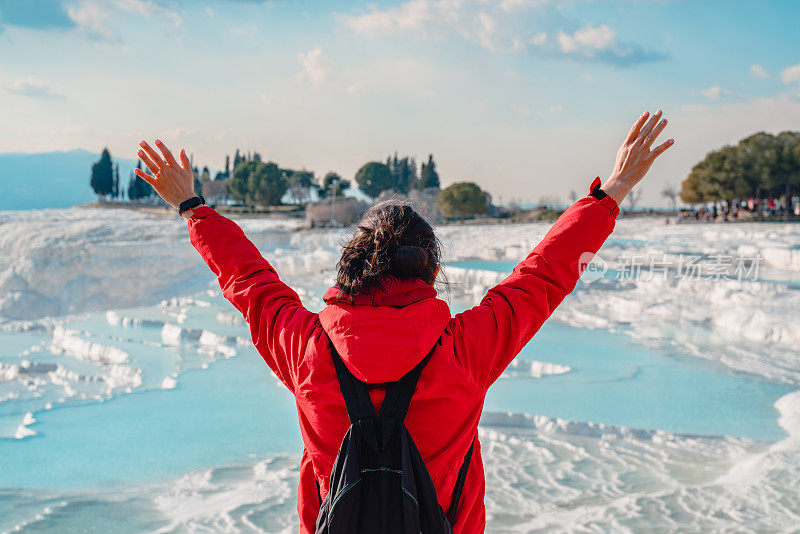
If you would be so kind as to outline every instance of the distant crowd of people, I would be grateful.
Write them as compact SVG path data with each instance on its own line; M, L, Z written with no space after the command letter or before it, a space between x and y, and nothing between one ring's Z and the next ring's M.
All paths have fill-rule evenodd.
M774 198L760 199L753 198L740 200L714 202L713 204L705 204L693 209L681 210L679 222L689 222L693 221L710 222L745 220L768 217L800 216L800 197L792 197L789 202Z

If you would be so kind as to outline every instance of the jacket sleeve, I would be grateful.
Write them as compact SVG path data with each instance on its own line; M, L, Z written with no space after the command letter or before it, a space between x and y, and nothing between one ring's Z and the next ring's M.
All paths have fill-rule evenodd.
M273 268L262 256L236 223L207 206L192 208L193 215L188 221L190 241L217 277L224 296L240 311L250 327L251 335L256 348L277 377L294 393L298 381L298 371L308 342L312 336L317 316L303 306L297 293L281 281Z
M533 336L561 302L574 288L584 268L612 232L619 209L613 198L605 196L599 200L590 194L576 202L561 215L543 239L525 259L515 267L510 275L486 294L479 305L456 315L454 319L454 334L456 354L465 355L462 364L468 369L478 385L487 388L500 376L508 365ZM599 186L599 179L595 179L591 187Z

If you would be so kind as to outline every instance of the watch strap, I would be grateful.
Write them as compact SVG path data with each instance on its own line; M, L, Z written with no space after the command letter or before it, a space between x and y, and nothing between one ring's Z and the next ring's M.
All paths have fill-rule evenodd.
M182 202L177 209L179 216L185 211L197 206L205 204L205 200L202 195L198 195Z

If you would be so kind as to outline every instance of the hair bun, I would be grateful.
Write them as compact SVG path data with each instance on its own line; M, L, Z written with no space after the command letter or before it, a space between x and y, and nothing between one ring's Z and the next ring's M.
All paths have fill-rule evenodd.
M429 259L428 253L422 248L417 246L402 245L396 247L393 251L391 257L392 270L396 271L400 278L411 278L421 272L425 272Z

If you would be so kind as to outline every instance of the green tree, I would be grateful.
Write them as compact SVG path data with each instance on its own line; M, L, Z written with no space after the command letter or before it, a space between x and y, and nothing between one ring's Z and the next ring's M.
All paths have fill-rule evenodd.
M288 181L285 176L285 172L272 162L266 163L252 160L248 161L243 160L234 168L233 175L227 183L228 192L235 200L244 202L248 204L259 204L263 206L269 206L279 204L288 187Z
M226 184L230 197L237 201L246 203L249 202L248 195L248 183L250 175L254 173L258 165L258 162L241 162L234 167L232 175ZM237 155L238 157L238 148Z
M420 189L424 189L428 187L440 187L440 183L439 176L436 170L436 166L432 154L430 154L427 163L422 162L420 176L417 187Z
M481 190L479 186L471 182L459 182L451 185L444 189L439 195L437 201L440 209L446 217L458 217L463 221L464 217L486 213L489 202L489 197L487 193Z
M407 193L418 182L416 161L413 158L407 157L400 159L396 153L392 156L387 157L386 164L389 170L392 180L392 188L396 191L403 193Z
M98 196L99 200L105 200L107 196L112 194L114 188L113 181L114 183L113 163L110 153L107 148L103 148L99 161L93 164L91 172L90 185L94 191Z
M117 163L114 167L114 175L112 185L112 189L111 194L112 198L116 198L120 195L119 184L119 164Z
M779 148L776 138L770 134L759 132L740 141L738 147L741 152L743 167L739 169L744 171L749 180L751 191L751 195L758 199L768 196L773 196L781 184L778 174L778 166Z
M776 171L776 180L782 184L782 193L787 201L800 190L800 132L793 132L787 131L779 134L776 138L779 153L778 158L778 167Z
M150 198L156 194L152 186L143 180L137 175L132 172L131 171L127 191L128 197L132 202L139 203L143 199ZM137 168L141 170L141 162L137 162ZM151 174L148 169L147 173Z
M277 205L281 203L281 199L284 195L288 187L288 182L283 171L274 162L264 163L257 161L252 161L248 163L254 164L254 171L249 178L248 183L248 192L251 202L265 206Z
M691 205L700 203L704 200L702 195L700 192L700 183L701 179L694 171L682 182L679 197L683 203Z
M355 175L355 180L361 190L366 194L372 197L377 197L383 190L393 189L393 180L388 166L382 163L376 162L369 162L361 167Z
M787 202L800 191L800 132L783 132L776 136L761 131L741 140L736 146L726 146L711 152L701 161L695 165L687 178L681 185L680 197L684 202L691 203L752 198L760 199L768 197L779 198L783 197Z
M334 172L328 172L324 178L321 186L318 191L319 197L321 198L325 198L330 195L333 196L343 196L345 190L349 189L351 185L350 181L342 178L340 175ZM337 184L334 190L333 186L334 181Z

